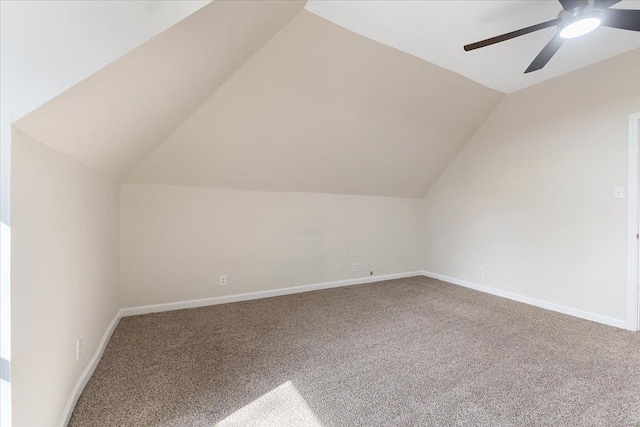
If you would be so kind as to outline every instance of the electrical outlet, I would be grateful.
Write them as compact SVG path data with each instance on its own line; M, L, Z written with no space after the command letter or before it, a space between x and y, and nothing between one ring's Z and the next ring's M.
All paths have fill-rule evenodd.
M484 276L484 272L483 268L478 268L477 272L477 276L479 277L483 277Z
M227 282L227 278L226 275L221 275L220 278L220 286L226 286Z
M81 337L77 339L76 344L76 360L79 361L82 355L82 337Z
M369 264L369 271L371 277L373 274L373 264Z
M353 271L357 271L358 269L358 265L357 263L353 263L352 265L352 269Z

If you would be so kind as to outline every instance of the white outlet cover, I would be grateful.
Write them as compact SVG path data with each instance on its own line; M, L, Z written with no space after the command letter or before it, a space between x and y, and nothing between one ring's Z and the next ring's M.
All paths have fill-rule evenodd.
M358 269L358 265L357 263L353 263L352 267L353 271L357 271Z
M624 199L624 187L619 186L615 186L617 187L614 187L614 199Z
M81 337L77 339L76 344L76 360L79 361L81 357L82 353L82 337Z
M220 275L220 286L226 286L227 282L227 280L226 275L222 275L221 277Z
M483 268L478 268L477 272L477 276L482 277L484 276L484 273Z

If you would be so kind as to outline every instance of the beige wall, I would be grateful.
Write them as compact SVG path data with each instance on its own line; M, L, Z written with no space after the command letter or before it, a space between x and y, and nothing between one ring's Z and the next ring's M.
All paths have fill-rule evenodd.
M322 194L257 192L203 188L125 184L122 189L121 210L121 270L122 306L126 307L228 295L368 276L368 263L374 263L375 276L420 270L421 250L422 200L383 197ZM227 275L228 286L219 286L219 275ZM360 264L357 272L352 271L352 262Z
M424 266L427 271L618 319L625 320L625 290L627 207L626 200L613 200L613 186L627 186L629 114L640 112L640 49L509 95L504 99L435 184L426 197L426 230ZM484 277L475 276L478 267L484 268Z
M504 95L445 69L353 33L306 11L302 11L241 67L190 117L135 169L126 181L131 183L212 187L251 190L350 194L421 198L499 102Z
M94 353L108 325L118 311L118 215L119 191L117 187L75 160L49 148L14 128L12 132L12 194L11 205L12 227L12 359L13 423L17 426L52 426L58 423L76 381ZM76 362L76 340L79 336L83 338L83 357Z
M101 69L15 122L15 126L47 145L74 158L116 180L122 180L168 136L195 111L243 64L304 7L304 1L231 1L217 0L212 2L140 46Z

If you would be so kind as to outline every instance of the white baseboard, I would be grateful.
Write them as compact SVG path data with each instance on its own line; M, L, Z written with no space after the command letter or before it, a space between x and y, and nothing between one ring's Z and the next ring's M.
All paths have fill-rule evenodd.
M422 271L409 272L376 276L370 276L359 278L290 287L271 290L225 296L200 299L161 304L132 307L120 309L122 317L152 313L192 308L258 299L332 288L369 283L402 278L420 276L424 275Z
M535 306L616 327L626 329L627 325L625 320L617 319L525 296L502 290L426 271L409 272L351 279L263 291L171 303L132 307L120 309L107 328L94 355L80 376L64 409L59 425L61 427L67 426L78 399L95 370L109 340L119 321L122 317L207 306L265 298L339 287L377 282L409 277L424 276L498 296Z
M362 284L409 277L422 276L422 271L411 272L367 277L299 286L257 292L171 303L125 308L119 310L107 328L93 356L82 373L75 385L64 409L59 423L60 427L67 426L79 398L86 385L93 374L101 358L107 344L120 319L127 316L199 307L265 298L311 291L353 285Z
M70 397L66 404L59 423L59 427L67 427L76 404L86 385L93 374L101 358L107 344L121 317L121 310L119 310L107 328L93 356L85 368L75 385L73 389Z
M518 294L458 279L426 271L422 271L424 276L436 279L453 284L476 290L498 296L546 309L569 315L588 320L624 329L627 329L627 324L625 320L605 316L562 305L549 302Z

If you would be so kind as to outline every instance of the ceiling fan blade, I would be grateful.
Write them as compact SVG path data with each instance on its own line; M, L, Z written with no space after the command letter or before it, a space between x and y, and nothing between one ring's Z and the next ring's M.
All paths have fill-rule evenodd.
M562 45L565 40L557 34L556 34L542 50L537 56L526 70L525 74L542 69L549 61Z
M634 31L640 31L640 10L612 9L608 9L605 14L602 24L609 27Z
M595 7L603 9L608 8L618 3L623 0L595 0L594 5Z
M561 22L561 19L555 19L548 21L524 28L501 35L477 42L464 46L464 50L468 51L491 45L527 34L546 28L557 25Z
M570 10L578 7L582 7L588 5L588 1L586 0L559 0L564 10Z

